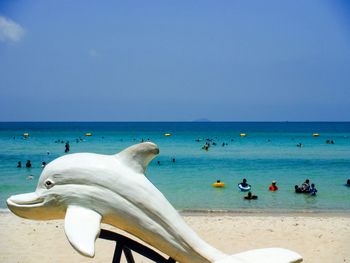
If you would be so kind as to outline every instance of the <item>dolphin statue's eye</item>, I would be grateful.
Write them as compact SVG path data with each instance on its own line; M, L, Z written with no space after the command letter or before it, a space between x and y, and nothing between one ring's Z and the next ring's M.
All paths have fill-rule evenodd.
M48 190L49 189L54 186L54 183L50 180L46 180L45 182L45 186Z

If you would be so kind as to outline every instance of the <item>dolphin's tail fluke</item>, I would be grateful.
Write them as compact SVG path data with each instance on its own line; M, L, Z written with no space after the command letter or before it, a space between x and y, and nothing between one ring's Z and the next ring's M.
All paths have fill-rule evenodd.
M302 256L297 253L290 250L279 248L268 248L264 249L256 249L232 255L219 260L213 263L298 263L303 261Z

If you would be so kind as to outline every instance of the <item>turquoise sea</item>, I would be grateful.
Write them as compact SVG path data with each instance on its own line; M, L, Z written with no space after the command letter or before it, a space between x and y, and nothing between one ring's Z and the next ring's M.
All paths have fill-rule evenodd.
M160 149L160 155L152 161L147 171L147 177L168 199L177 209L194 211L212 210L244 212L253 211L284 211L288 212L305 211L331 212L336 211L350 212L350 188L344 185L350 174L350 122L344 122L9 122L1 122L0 127L0 208L6 208L5 199L11 195L34 191L42 169L41 161L48 162L64 154L65 144L57 141L70 141L70 153L83 152L92 152L106 154L114 154L131 145L148 139L156 143ZM294 194L294 184L300 184L307 178L316 185L318 192L315 197L304 194ZM242 199L245 194L238 190L237 185L245 177L252 186L252 193L258 195L258 200L250 201ZM272 193L267 190L272 180L276 180L280 190ZM222 189L216 189L211 186L218 178L227 185ZM207 138L218 144L210 147L208 151L202 150ZM24 167L27 160L31 160L33 167L29 169L16 167L19 160ZM24 133L31 134L27 139L22 138ZM325 140L333 140L335 144L327 144ZM246 133L247 137L240 137L240 133ZM314 137L312 133L319 133L320 137ZM297 147L297 143L302 143L304 147ZM34 176L32 180L26 179L30 175ZM87 132L92 133L90 137L85 136ZM171 132L169 138L163 135Z

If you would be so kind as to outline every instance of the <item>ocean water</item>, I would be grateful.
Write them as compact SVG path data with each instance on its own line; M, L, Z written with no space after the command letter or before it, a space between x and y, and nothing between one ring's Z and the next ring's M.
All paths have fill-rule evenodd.
M147 171L147 177L168 199L177 209L194 211L211 210L244 212L251 211L319 211L323 212L338 211L350 212L350 188L344 185L350 174L350 122L309 122L305 123L289 122L106 122L57 122L42 123L26 122L19 123L13 122L9 123L1 122L0 127L0 208L6 208L5 201L10 195L34 191L42 169L41 161L49 162L58 157L64 155L64 144L56 141L70 141L71 153L82 152L92 152L104 154L113 154L142 140L151 140L159 146L160 154L151 163ZM319 190L315 197L304 194L294 194L294 185L302 183L307 177ZM238 190L237 185L245 177L252 186L252 193L258 195L258 200L250 201L242 199L245 194ZM210 147L208 151L201 149L207 139L213 140L218 145ZM272 180L276 180L279 187L278 192L271 192L267 190ZM211 186L218 178L227 185L222 189L216 189ZM31 160L33 168L16 168L18 160L25 166L26 160ZM23 139L23 133L30 133L29 139ZM334 144L325 144L326 139L334 140ZM247 137L240 137L239 133L247 133ZM313 137L312 133L319 133L320 137ZM88 132L92 133L91 138L84 135ZM170 137L163 136L166 133L172 133ZM296 147L297 143L302 143L303 147ZM26 179L29 175L33 176L32 180Z

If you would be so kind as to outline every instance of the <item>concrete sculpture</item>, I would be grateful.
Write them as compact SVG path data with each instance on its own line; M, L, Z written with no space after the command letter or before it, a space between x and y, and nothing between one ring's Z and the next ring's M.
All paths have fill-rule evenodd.
M199 263L205 262L226 263L241 263L266 262L273 263L302 262L301 256L289 250L279 248L259 249L233 255L227 255L214 248L201 239L184 221L163 195L144 175L149 162L160 152L155 144L147 142L132 146L115 155L104 155L88 153L79 153L66 155L51 162L44 169L39 180L36 192L12 196L7 201L7 205L12 212L21 217L40 220L65 219L65 233L70 243L77 251L86 256L93 257L95 253L95 241L99 235L101 222L112 225L129 233L141 239L150 245L180 262Z

